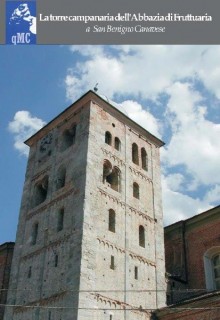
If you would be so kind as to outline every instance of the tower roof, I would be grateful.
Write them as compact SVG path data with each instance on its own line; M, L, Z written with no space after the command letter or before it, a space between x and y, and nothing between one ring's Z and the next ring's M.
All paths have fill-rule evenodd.
M109 99L104 95L100 95L93 91L89 90L77 100L58 115L43 127L37 132L25 141L24 143L30 146L33 144L36 139L40 139L42 137L48 132L56 125L60 122L60 117L65 117L65 113L67 116L78 106L76 105L82 102L85 103L89 101L95 101L97 104L102 103L102 107L108 109L110 108L115 111L118 112L121 117L126 124L131 127L138 131L141 135L146 136L153 143L159 147L163 146L165 143L152 134L137 123L129 117L127 112L122 106L113 101Z

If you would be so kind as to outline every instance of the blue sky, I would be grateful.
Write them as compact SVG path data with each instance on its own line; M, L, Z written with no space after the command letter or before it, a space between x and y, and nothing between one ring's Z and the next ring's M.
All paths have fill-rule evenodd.
M0 243L15 240L15 236L28 151L21 142L49 121L98 82L99 93L121 104L132 118L167 143L161 151L164 218L166 225L188 217L220 204L220 172L219 168L220 146L220 46L159 46L0 46L0 138L1 198Z

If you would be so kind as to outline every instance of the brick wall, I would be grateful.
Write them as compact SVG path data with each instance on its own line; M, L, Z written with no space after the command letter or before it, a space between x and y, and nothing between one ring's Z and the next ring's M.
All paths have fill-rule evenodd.
M212 293L206 294L201 297L199 297L174 305L174 306L161 309L155 312L153 319L156 320L215 320L220 319L220 292L214 292Z
M166 266L166 270L169 276L169 284L170 292L168 292L170 304L175 303L181 300L205 293L206 291L206 282L204 262L204 255L210 249L220 247L220 208L219 206L184 221L181 221L165 228L165 246Z
M8 288L10 274L11 264L14 246L14 242L8 242L1 245L0 246L0 305L4 305L6 303L7 295L7 291L3 290ZM4 319L3 318L4 312L4 307L0 307L0 320Z

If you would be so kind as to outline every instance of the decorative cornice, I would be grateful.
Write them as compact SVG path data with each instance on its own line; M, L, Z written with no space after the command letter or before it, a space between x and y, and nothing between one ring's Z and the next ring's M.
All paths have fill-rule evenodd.
M31 302L27 304L18 306L14 308L14 313L19 313L28 311L31 308L33 308L50 304L51 303L56 302L60 299L62 298L66 295L67 291L63 291L59 293L57 293L47 298L42 299Z
M109 248L115 249L118 252L123 253L128 252L129 256L133 259L137 259L141 262L146 263L144 264L150 265L155 267L156 266L155 262L152 261L147 259L146 258L135 253L129 250L127 250L124 248L120 247L113 243L105 239L98 237L97 238L97 239L101 245L102 243L103 245L108 247Z
M131 205L126 205L125 202L123 202L118 198L108 193L104 190L99 187L98 188L98 192L103 196L107 198L118 205L122 205L120 206L125 209L125 207L128 208L131 213L136 213L134 214L138 215L146 220L152 222L152 224L155 220L149 216L149 215L138 210L133 207L129 206Z
M152 179L151 179L146 175L144 174L140 171L134 168L129 165L129 169L131 173L132 173L138 177L151 183L152 183Z
M38 249L33 252L27 254L21 257L20 261L25 261L33 257L38 255L42 252L51 248L57 247L58 246L63 243L64 243L70 239L71 235L75 233L76 232L73 232L61 238L56 240L56 241L51 242L48 244Z
M144 256L141 256L135 253L130 251L129 254L129 255L131 258L139 260L139 261L151 266L154 266L155 268L156 264L156 263L143 257Z
M47 203L47 204L40 206L41 207L28 213L26 217L26 220L30 220L31 218L37 214L42 212L46 210L55 204L59 201L60 201L72 194L73 192L76 193L78 191L73 188L69 189L71 190L66 191L66 192L61 194L52 200Z
M46 167L44 170L43 170L36 174L32 177L31 181L33 181L37 179L42 175L43 175L48 172L51 168L51 166Z
M104 244L104 246L111 247L113 249L117 249L115 250L121 253L125 253L125 249L122 248L116 245L105 239L100 239L102 238L97 237L97 239L99 242L100 243Z
M155 221L154 219L145 213L142 212L128 205L127 206L128 208L131 213L136 213L134 214L138 215L146 220L151 222L154 223Z
M146 313L150 315L150 312L146 310L143 309L143 310L139 308L129 304L122 301L113 299L102 295L98 293L91 293L91 294L97 302L104 302L106 305L107 303L111 306L109 307L114 306L114 308L119 307L122 309L126 310L126 308L127 308L133 312L136 313ZM113 310L114 312L114 309Z
M104 190L98 187L98 190L101 195L104 196L115 203L118 203L116 204L121 205L121 207L125 208L125 203L123 202L118 198L108 193Z
M101 149L104 155L107 156L115 162L118 162L116 163L120 166L125 166L125 162L113 154L111 151L107 150L106 149L101 147Z

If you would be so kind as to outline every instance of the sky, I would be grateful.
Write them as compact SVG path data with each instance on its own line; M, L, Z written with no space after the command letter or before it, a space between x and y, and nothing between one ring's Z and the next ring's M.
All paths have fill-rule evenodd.
M166 143L161 150L161 164L163 199L164 226L188 218L220 204L220 172L219 168L220 156L220 46L181 46L169 45L119 46L0 46L0 161L1 177L0 243L15 240L21 198L29 149L22 142L51 120L87 91L93 88L98 82L98 93L103 95L122 105L132 119Z

